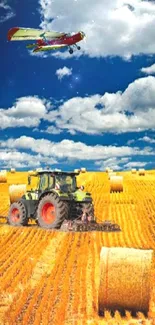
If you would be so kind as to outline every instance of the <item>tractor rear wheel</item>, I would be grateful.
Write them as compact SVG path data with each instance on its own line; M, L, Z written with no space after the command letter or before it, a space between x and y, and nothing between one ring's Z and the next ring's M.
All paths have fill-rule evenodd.
M12 225L13 226L23 226L27 225L29 220L26 208L23 202L19 201L18 202L14 202L10 207L7 219L8 224Z
M60 198L53 193L51 193L46 195L40 200L40 201L38 205L37 214L37 222L40 227L48 229L59 229L64 220L68 218L68 211L67 207L66 202L61 201Z

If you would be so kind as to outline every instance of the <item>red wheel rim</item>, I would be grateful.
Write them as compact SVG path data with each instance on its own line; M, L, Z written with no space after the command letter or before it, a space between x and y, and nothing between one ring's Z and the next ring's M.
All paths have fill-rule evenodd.
M54 222L55 218L56 218L56 214L55 207L52 203L48 202L47 203L46 202L42 208L42 218L45 223L50 223Z
M11 218L13 222L18 222L20 218L20 212L18 208L13 208L13 210L11 212Z

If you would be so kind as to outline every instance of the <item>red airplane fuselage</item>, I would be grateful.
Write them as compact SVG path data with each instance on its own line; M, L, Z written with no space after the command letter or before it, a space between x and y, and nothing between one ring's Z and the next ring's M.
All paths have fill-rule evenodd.
M84 33L82 32L78 32L78 33L71 36L66 34L59 38L53 40L49 40L45 41L44 39L36 41L38 42L36 43L40 46L51 45L56 45L54 44L58 45L65 44L69 46L75 44L80 41L84 38Z

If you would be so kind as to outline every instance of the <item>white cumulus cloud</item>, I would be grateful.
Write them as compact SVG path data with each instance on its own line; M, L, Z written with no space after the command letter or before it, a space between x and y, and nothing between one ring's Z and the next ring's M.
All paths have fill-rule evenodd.
M56 70L56 74L59 80L60 80L66 76L70 76L72 73L72 68L69 68L65 66L64 67Z
M0 19L0 23L3 23L16 15L15 14L14 12L8 3L8 1L4 0L2 0L0 3L0 9L4 10L4 14L2 15L1 15Z
M119 134L129 132L139 132L147 130L155 130L155 77L149 75L148 77L140 78L132 82L123 92L119 91L115 93L107 93L83 97L74 97L64 101L58 101L41 99L35 96L23 97L17 99L13 106L7 109L1 108L0 111L0 129L5 129L11 127L23 127L31 128L52 134L59 134L65 131L73 135L80 132L93 135L96 134L110 133ZM44 130L39 128L41 121L48 122ZM134 141L126 143L130 145Z
M40 139L36 139L32 137L22 136L16 139L12 138L5 141L1 141L1 148L7 148L17 150L27 150L37 154L40 154L45 157L51 157L54 159L60 159L81 160L85 160L87 161L92 160L96 161L97 160L103 160L116 157L126 157L141 155L139 156L146 155L154 155L153 149L148 147L140 150L138 147L120 146L122 147L112 146L97 145L91 146L81 142L74 142L73 140L69 140L65 139L60 142L53 142L44 138Z
M11 127L34 127L39 125L41 120L47 112L46 103L46 101L38 98L34 96L33 97L29 96L27 97L22 97L18 99L17 100L13 106L7 109L0 108L0 129L3 129Z
M25 152L21 152L15 149L8 150L8 148L5 148L0 150L0 165L1 167L5 167L5 165L8 169L10 167L17 168L36 167L42 166L40 165L44 164L48 164L49 163L48 159L40 154L34 155L36 154L29 154ZM51 159L50 162L50 164L56 163L57 161L53 159Z
M132 162L130 162L124 165L124 168L127 169L134 168L135 167L139 168L143 167L147 165L147 162L143 162L137 161L134 162L133 160Z
M125 165L123 164L127 162L132 158L130 157L114 157L110 158L104 160L98 161L94 164L97 166L100 166L99 170L105 170L106 167L107 169L107 167L112 169L113 170L118 170L122 169L122 165Z
M140 0L95 0L97 1L89 0L76 0L78 1L68 0L64 1L60 0L55 1L49 0L40 0L40 8L42 19L41 28L48 30L54 30L62 32L72 32L83 31L86 35L86 41L81 42L82 51L75 51L75 55L79 56L82 52L90 57L101 57L117 55L125 58L129 58L133 55L138 55L142 53L147 54L151 54L155 52L155 5L154 1ZM67 52L59 52L59 57L66 58L73 57Z
M145 67L141 68L141 72L142 72L146 74L155 74L155 64L152 65L148 67Z
M106 93L103 95L98 94L87 97L75 97L68 100L61 104L57 110L52 110L47 113L45 117L50 123L55 123L55 127L59 129L65 130L71 134L79 132L90 134L98 134L110 132L114 133L137 132L150 129L155 130L155 77L149 76L142 78L136 80L129 85L124 92L119 91L115 93Z
M155 142L155 138L151 138L147 136L142 137L144 138L139 138L138 141L142 141L150 143L150 144L154 144Z

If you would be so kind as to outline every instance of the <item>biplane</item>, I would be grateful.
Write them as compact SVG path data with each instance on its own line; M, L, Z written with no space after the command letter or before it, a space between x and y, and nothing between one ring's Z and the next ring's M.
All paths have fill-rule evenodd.
M70 48L69 49L69 53L71 54L74 52L73 47L75 47L79 50L82 48L76 44L85 38L85 33L81 31L77 32L76 34L56 32L57 31L47 31L40 29L13 27L8 32L7 37L9 41L23 41L32 40L37 42L30 44L29 43L26 47L32 49L30 48L34 48L32 52L37 52L54 50L66 47Z

